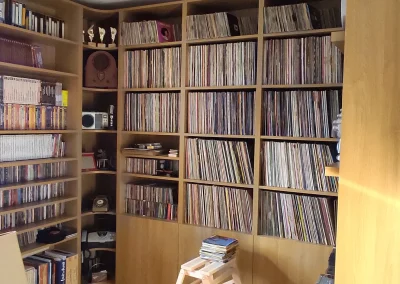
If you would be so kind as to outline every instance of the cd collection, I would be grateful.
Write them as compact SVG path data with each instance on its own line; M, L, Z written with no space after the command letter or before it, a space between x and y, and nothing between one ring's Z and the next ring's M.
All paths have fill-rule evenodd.
M246 184L253 184L253 172L247 142L241 141L208 140L206 139L191 139L187 139L186 168L186 174L187 178L192 179L211 181Z
M191 92L188 96L188 133L213 134L236 135L253 135L254 101L254 92L249 92L240 91L236 92Z
M125 81L124 83L126 88L166 88L181 87L181 50L180 46L175 48L168 48L145 50L137 50L125 52Z
M264 48L264 58L265 58L263 74L264 78L263 84L318 84L341 83L343 76L343 55L339 49L331 43L331 36L322 36L320 37L310 37L283 39L275 39L265 41Z
M126 161L127 172L132 173L142 174L151 175L157 175L158 163L159 161L154 159L150 159L132 158L127 158Z
M329 138L331 133L332 123L340 112L341 106L340 104L341 100L339 91L335 90L327 91L272 91L264 92L262 109L263 119L263 134L270 136L281 136L310 137Z
M179 132L180 96L180 93L127 93L125 100L125 130L130 131L157 132Z
M189 46L188 67L189 87L214 86L229 86L252 85L256 84L256 42L241 42L237 43L218 44Z
M247 233L251 233L252 227L252 198L247 190L234 188L193 184L187 184L186 193L186 213L185 217L188 224L198 225L242 232Z
M0 61L3 62L22 65L26 66L39 68L43 68L42 51L40 47L22 42L10 39L0 37ZM0 1L0 13L1 11L1 3Z
M260 192L260 234L303 241L308 242L333 246L335 245L335 235L334 218L332 215L332 205L327 198L314 197L281 193L273 192Z
M328 145L300 143L274 142L272 141L266 141L262 143L262 154L261 159L263 184L267 186L276 187L301 189L314 191L337 192L338 184L338 179L335 177L329 177L325 176L325 166L333 164L333 160L331 152Z
M172 204L160 203L143 200L134 200L126 199L126 212L130 214L140 215L140 216L170 220L174 221L177 220L177 204Z

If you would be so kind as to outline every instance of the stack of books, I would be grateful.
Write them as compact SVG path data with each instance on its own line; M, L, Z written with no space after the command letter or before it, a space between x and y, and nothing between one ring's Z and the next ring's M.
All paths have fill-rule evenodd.
M228 262L234 258L236 254L236 250L238 246L238 240L231 238L224 237L216 235L211 237L203 240L201 249L200 250L200 258L208 260L218 262L224 262L224 263Z

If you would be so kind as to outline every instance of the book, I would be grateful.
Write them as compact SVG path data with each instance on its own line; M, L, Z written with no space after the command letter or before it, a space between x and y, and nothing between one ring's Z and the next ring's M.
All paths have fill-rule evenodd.
M207 260L218 262L227 262L234 258L236 254L236 252L238 245L238 241L235 239L215 235L211 237L203 240L201 249L200 250L200 257Z

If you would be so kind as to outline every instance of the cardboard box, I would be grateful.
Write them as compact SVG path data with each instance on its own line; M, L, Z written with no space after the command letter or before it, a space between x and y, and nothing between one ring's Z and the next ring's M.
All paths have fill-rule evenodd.
M1 254L0 261L0 283L26 284L27 282L25 271L23 263L20 249L18 243L16 231L4 234L0 234L0 250Z

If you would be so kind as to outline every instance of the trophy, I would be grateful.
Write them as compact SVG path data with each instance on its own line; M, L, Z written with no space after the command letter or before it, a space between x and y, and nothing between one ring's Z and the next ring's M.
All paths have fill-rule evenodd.
M105 48L106 46L107 45L103 43L105 34L106 34L106 30L103 28L99 27L99 34L101 43L98 43L97 46L101 48Z
M91 25L88 30L88 32L87 30L90 42L88 42L88 45L91 46L96 46L96 44L97 43L93 42L94 36L95 38L94 29L94 25Z
M111 35L112 43L108 44L108 47L111 48L116 47L115 41L117 33L117 29L112 27L110 27L111 33Z

